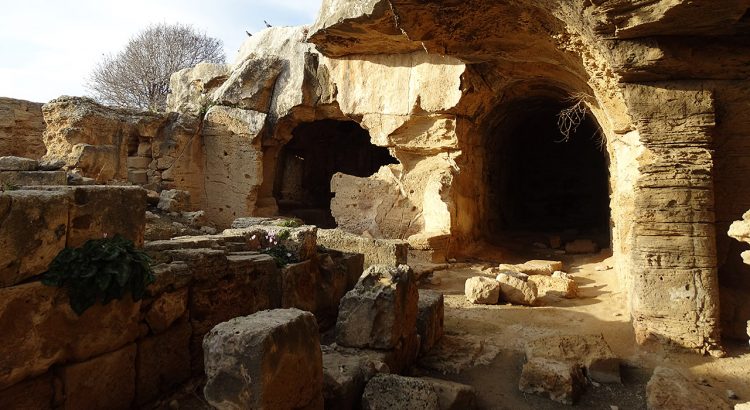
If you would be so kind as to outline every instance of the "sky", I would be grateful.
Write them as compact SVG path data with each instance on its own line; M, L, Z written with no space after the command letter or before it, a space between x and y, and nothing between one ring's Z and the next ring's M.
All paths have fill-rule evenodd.
M0 0L0 96L41 102L45 102L62 95L86 95L85 81L104 54L115 54L125 46L130 38L151 23L188 23L198 30L223 41L228 62L232 62L241 44L247 37L245 30L254 33L265 27L263 19L276 26L311 24L315 19L322 0L118 0Z

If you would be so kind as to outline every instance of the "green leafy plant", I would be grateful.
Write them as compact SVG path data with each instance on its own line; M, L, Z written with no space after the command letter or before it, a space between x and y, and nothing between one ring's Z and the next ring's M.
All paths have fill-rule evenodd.
M293 219L286 219L281 221L276 225L278 226L291 228L295 228L301 226L302 224L299 220Z
M66 248L58 254L42 277L42 283L49 286L66 287L71 307L79 316L98 301L105 305L114 299L121 299L129 292L135 301L143 298L147 286L155 280L150 264L150 259L143 251L136 249L133 242L119 235L112 237L87 241L84 245L78 248Z

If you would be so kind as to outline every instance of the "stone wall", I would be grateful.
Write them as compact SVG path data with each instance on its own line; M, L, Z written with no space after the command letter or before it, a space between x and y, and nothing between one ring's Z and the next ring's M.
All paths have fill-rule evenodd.
M41 108L43 104L10 98L0 97L0 156L14 156L39 159L47 152L42 139L42 134L45 128Z
M145 243L145 250L153 258L156 281L148 287L145 298L136 302L129 297L103 305L97 304L79 316L71 310L65 290L46 286L39 281L49 262L65 246L79 246L87 239L120 233L142 246L145 215L145 191L136 187L97 187L51 188L44 191L13 191L0 195L0 216L4 221L0 237L3 260L9 263L0 272L0 325L3 329L0 350L0 407L45 409L60 408L101 408L126 409L143 406L163 397L191 378L203 376L203 336L218 323L265 309L295 307L314 312L322 328L331 327L337 316L339 301L354 285L363 270L363 255L320 250L316 243L315 227L285 228L274 226L256 226L227 230L223 234ZM268 235L286 229L291 233L282 243L299 262L281 267L272 256L256 252L260 245L267 246Z

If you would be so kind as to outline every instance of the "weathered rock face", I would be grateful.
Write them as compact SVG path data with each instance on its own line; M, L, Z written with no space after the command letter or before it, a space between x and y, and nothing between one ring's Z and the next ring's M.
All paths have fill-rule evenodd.
M376 410L397 409L402 410L415 409L436 410L440 409L438 402L438 396L431 384L420 379L404 377L396 375L378 375L371 379L365 388L362 398L362 410Z
M649 381L646 389L648 409L657 409L672 410L694 408L731 409L732 407L721 398L687 378L679 371L674 369L663 367L657 367L652 377Z
M43 104L8 98L0 97L0 156L15 156L39 159L47 152L41 137L45 127L41 109Z
M473 277L466 280L465 285L465 294L469 302L477 304L497 304L500 296L500 283L497 281L490 278L482 277Z
M620 383L620 360L614 354L609 346L601 335L569 335L565 336L553 336L536 340L526 345L526 357L530 361L535 358L546 358L572 364L579 368L584 368L589 378L599 383Z
M581 393L585 384L585 379L579 367L575 364L555 360L546 358L534 358L524 364L519 382L519 389L526 393L531 393L541 395L548 397L552 400L565 404L573 404Z
M317 325L312 314L295 309L261 311L250 316L233 319L215 327L204 339L205 361L208 380L204 391L206 399L215 408L224 409L247 408L252 409L293 408L323 408L323 389L322 358Z
M373 265L363 273L354 289L345 295L340 304L338 320L336 326L336 342L340 345L350 347L382 349L386 350L400 348L410 340L415 332L418 310L418 292L411 269L405 265L394 267L383 265Z
M194 115L198 115L203 111L205 112L210 101L210 96L214 90L227 80L229 73L229 67L225 65L203 62L194 67L181 70L173 74L170 79L170 92L167 98L167 112L173 112L188 113Z

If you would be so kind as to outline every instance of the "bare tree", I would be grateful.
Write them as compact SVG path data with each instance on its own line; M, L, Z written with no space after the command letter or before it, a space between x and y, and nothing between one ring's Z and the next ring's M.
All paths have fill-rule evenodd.
M189 25L162 23L150 26L130 39L125 49L114 55L106 55L93 71L86 86L96 99L106 104L118 107L158 111L164 110L169 89L169 82L171 74L182 69L190 67L204 61L216 63L225 63L222 41L197 32Z

